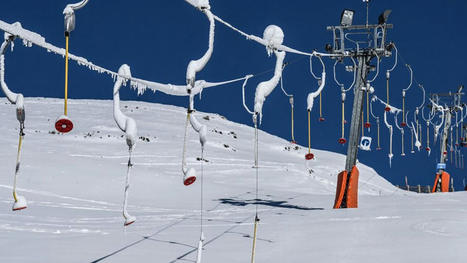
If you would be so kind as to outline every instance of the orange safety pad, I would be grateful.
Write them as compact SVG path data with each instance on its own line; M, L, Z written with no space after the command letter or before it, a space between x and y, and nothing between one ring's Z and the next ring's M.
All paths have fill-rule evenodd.
M432 192L433 193L437 192L436 191L437 186L439 179L440 175L438 174L436 174L436 176L433 187Z
M335 203L333 208L336 209L340 208L342 203L342 201L344 194L347 181L347 175L348 175L347 171L343 171L338 174L338 179L336 188L336 192Z
M450 174L444 171L443 171L441 175L441 191L444 192L449 192L450 178Z
M351 171L349 179L348 177L349 183L349 187L347 191L347 208L358 208L358 186L359 172L358 168L355 166L354 166Z

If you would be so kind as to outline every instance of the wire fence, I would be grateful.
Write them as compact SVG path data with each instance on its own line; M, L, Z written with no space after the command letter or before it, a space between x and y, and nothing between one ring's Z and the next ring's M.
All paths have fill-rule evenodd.
M432 186L428 185L414 185L416 186L410 185L397 185L395 186L403 190L410 191L418 193L431 193L432 191ZM454 192L455 190L453 185L451 185L449 190L450 192ZM467 191L467 188L466 189Z

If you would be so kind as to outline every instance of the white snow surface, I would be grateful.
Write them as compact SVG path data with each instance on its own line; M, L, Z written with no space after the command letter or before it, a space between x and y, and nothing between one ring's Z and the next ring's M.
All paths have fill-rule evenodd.
M54 134L54 119L61 114L63 99L25 98L28 107L22 163L18 185L19 194L28 198L28 209L11 212L13 200L11 194L15 164L18 130L14 107L4 98L0 98L0 121L2 130L0 154L0 262L183 262L196 260L200 231L199 224L200 180L187 187L182 184L180 169L186 110L178 107L140 102L121 101L122 111L138 123L140 139L133 153L132 181L128 209L139 220L124 229L121 214L128 153L123 133L116 127L112 117L112 101L84 100L69 100L69 114L75 125L70 134ZM359 163L359 209L332 209L337 174L344 167L345 155L313 149L316 158L311 164L314 172L307 171L304 158L307 148L296 149L285 140L259 131L259 218L256 262L465 262L463 253L467 239L467 195L463 192L440 194L413 194L397 189L367 166ZM250 127L231 122L216 114L197 112L200 124L206 125L210 139L205 146L204 179L205 213L203 262L250 262L255 205L253 155L254 130ZM198 169L202 163L195 158L200 154L198 134L191 132L188 138L188 164Z

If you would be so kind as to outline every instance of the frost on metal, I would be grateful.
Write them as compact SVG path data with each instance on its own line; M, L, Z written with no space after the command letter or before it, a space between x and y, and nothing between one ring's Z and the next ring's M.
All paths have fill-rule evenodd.
M269 55L273 53L276 55L276 63L273 77L270 80L259 83L256 89L255 95L254 112L259 115L260 121L261 123L262 115L262 108L267 96L271 93L278 84L282 76L283 64L286 52L276 50L273 46L282 44L284 38L284 34L281 28L275 25L269 25L265 30L263 34L263 41L265 44L268 54Z

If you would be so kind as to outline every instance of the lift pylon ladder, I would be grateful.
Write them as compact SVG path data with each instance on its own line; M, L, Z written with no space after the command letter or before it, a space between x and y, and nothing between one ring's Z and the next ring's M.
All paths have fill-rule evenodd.
M354 88L354 98L346 161L345 170L338 174L338 178L334 208L358 208L358 182L359 172L356 166L357 156L361 133L360 132L360 126L362 119L364 100L369 81L367 79L369 72L376 68L370 64L375 57L378 61L384 57L388 57L392 55L392 43L386 44L387 29L391 29L394 25L386 24L387 17L391 11L385 11L380 17L379 24L373 25L353 25L345 23L342 18L340 26L328 26L327 29L333 32L333 44L326 45L326 50L331 53L342 57L351 57L357 60L357 66L352 69L358 74ZM352 12L353 18L353 11L345 10L342 17L348 12ZM348 49L345 44L350 44ZM376 70L376 76L379 70Z

